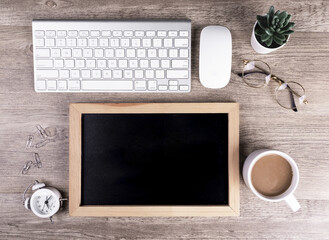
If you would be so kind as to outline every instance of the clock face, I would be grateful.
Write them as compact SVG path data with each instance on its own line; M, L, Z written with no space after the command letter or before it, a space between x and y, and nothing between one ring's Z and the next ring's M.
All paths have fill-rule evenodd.
M31 198L31 209L37 216L45 218L53 215L59 210L60 206L59 198L55 193L48 189L40 189L33 194Z

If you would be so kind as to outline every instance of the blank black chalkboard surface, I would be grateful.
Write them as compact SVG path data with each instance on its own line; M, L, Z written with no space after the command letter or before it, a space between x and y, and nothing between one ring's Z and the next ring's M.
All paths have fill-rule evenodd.
M238 125L238 104L232 103L169 103L163 104L152 103L148 104L70 104L70 215L75 216L210 216L233 215L239 214Z

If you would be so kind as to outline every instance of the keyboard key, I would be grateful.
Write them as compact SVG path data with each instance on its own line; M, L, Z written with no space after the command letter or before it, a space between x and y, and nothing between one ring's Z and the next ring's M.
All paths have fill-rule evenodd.
M67 58L72 56L72 54L71 49L63 49L62 52L62 57Z
M180 49L179 52L179 56L182 58L188 58L188 49Z
M172 60L172 68L188 68L188 60Z
M157 57L157 54L156 49L148 49L147 54L148 52L148 56L149 58L153 58Z
M46 81L37 81L36 84L36 88L39 90L46 90Z
M116 49L115 52L115 56L118 58L123 58L125 56L124 53L124 49Z
M137 68L138 66L138 61L136 60L129 60L129 67L132 68Z
M88 46L93 47L97 47L98 45L98 39L94 38L90 38L88 41Z
M104 56L104 52L103 49L95 49L94 52L95 57L98 58L102 58Z
M178 57L178 50L176 49L170 49L169 52L169 56L170 58L174 58Z
M120 60L118 61L119 65L118 63L119 67L120 68L127 68L128 64L128 61L126 60Z
M144 74L143 70L135 70L134 73L136 79L140 79L144 78Z
M74 30L70 30L72 31L68 31L68 36L71 37L77 37L78 35L78 31Z
M35 39L34 43L36 47L44 47L45 46L45 42L44 39Z
M133 71L131 70L124 70L124 78L130 79L133 78Z
M133 31L124 31L124 36L130 37L133 36Z
M59 80L61 81L58 81L58 90L67 90L67 81L63 80Z
M71 81L73 80L69 81L68 82L68 89L71 90L80 90L80 81L76 80L77 81Z
M169 83L169 85L172 85L177 86L178 85L178 81L172 80L170 80Z
M91 58L93 54L92 49L83 49L83 57L90 58Z
M183 79L188 78L188 70L167 70L167 78L170 79Z
M102 77L106 79L110 79L111 77L111 70L103 70L102 73Z
M49 80L48 82L47 80L47 89L50 90L57 90L57 82L53 80Z
M169 90L172 91L177 91L178 90L178 86L169 86Z
M113 70L113 78L118 79L122 78L122 70Z
M58 70L52 70L49 69L45 70L37 70L37 78L40 79L51 79L58 78Z
M65 60L65 67L68 68L74 68L75 67L74 60L72 59L67 59L69 60Z
M121 47L129 47L130 42L129 39L124 38L126 39L121 39L120 43L121 45Z
M105 49L105 57L110 58L114 57L114 50L112 49Z
M65 30L61 30L57 31L57 37L66 37L67 34Z
M162 37L163 37L167 36L167 32L165 31L158 31L157 34L157 36Z
M188 39L175 39L174 41L175 47L188 47Z
M144 35L144 31L135 31L135 36L138 37L143 37Z
M46 30L46 37L53 38L56 36L56 32L52 30L48 30L47 32Z
M77 40L77 46L80 47L87 47L88 43L87 45L87 39L85 39L81 38Z
M57 68L63 68L64 66L64 61L62 59L58 59L56 60L55 58L54 63L54 67Z
M154 37L156 33L155 31L146 31L146 36L150 37Z
M156 70L156 78L159 79L163 79L165 77L164 70Z
M76 47L77 45L77 40L72 38L73 39L70 38L66 39L67 48L68 47Z
M133 82L131 81L121 81L123 80L117 81L98 81L92 80L94 81L82 81L82 89L85 90L92 90L107 91L105 90L112 91L124 91L133 90Z
M188 37L189 34L188 31L179 31L179 36L184 37Z
M82 57L82 49L73 49L73 57L78 58Z
M146 90L146 81L135 81L135 90L139 91L144 90Z
M56 46L58 47L62 47L66 46L66 42L64 38L61 39L61 38L57 39L56 40Z
M73 69L75 70L71 70L71 78L74 79L79 79L80 77L80 71L78 70Z
M167 49L159 49L159 57L162 58L166 58L167 56Z
M145 69L149 67L149 60L140 60L140 67Z
M179 86L179 89L182 91L188 91L189 89L190 88L186 85L183 85Z
M77 59L75 62L76 66L76 68L84 68L85 66L85 60L81 59Z
M108 64L109 68L116 68L117 66L117 60L108 60Z
M111 36L111 31L102 31L102 36L107 36L105 37L110 36Z
M161 60L161 67L164 68L170 68L170 61L168 60Z
M108 39L101 38L99 41L100 46L103 47L108 47L109 46L109 42Z
M89 35L89 31L85 30L81 30L83 31L79 31L79 36L82 37L88 37Z
M50 50L48 49L36 49L36 53L35 51L36 57L50 57Z
M119 39L110 39L110 46L113 47L119 47Z
M157 81L148 81L148 90L153 91L157 90Z
M97 79L101 78L101 70L92 70L92 78Z
M172 47L172 39L164 39L164 47Z
M54 47L55 45L55 40L53 39L46 39L45 44L46 47Z
M162 91L166 91L168 88L168 86L166 85L159 85L159 90Z
M60 78L63 79L68 79L69 77L69 70L60 70L59 73Z
M137 49L137 56L138 58L142 58L146 57L146 50L144 49Z
M91 74L90 70L81 70L81 75L83 79L90 79L91 78Z
M178 35L177 31L169 31L168 36L171 37L176 37Z
M36 67L39 68L52 68L53 66L53 60L36 60L35 63L36 63Z
M100 68L106 68L106 60L104 59L100 59L98 60L97 61L97 67Z
M114 32L113 30L113 36L116 36L114 37L118 36L122 36L122 31L115 30Z
M127 57L130 58L135 58L136 53L135 49L127 49Z
M153 47L162 47L162 39L153 39Z
M146 70L145 73L147 79L153 79L154 77L154 70Z
M90 31L90 35L93 37L97 37L100 36L100 31L95 30L91 30L93 31Z
M45 32L41 30L38 30L34 31L34 34L36 38L43 38L45 36Z
M159 60L151 60L151 68L159 68L159 67L160 63L159 65Z
M86 67L89 68L95 68L96 66L96 61L93 59L90 59L86 60Z
M140 47L140 39L132 39L132 47Z
M60 49L51 49L51 57L58 58L61 56L61 52Z
M142 42L143 47L151 47L151 39L143 39Z

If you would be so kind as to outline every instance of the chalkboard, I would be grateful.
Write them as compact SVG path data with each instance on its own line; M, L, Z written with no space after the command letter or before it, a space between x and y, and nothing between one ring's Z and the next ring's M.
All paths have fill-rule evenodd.
M228 114L201 114L82 114L82 194L81 205L219 205L228 203Z
M129 104L98 104L82 103L80 104L70 104L70 187L69 191L70 215L75 216L208 216L239 215L238 125L238 104L232 103L171 103Z

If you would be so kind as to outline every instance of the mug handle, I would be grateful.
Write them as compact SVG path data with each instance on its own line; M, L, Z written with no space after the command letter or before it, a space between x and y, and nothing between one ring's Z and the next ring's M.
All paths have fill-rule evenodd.
M293 194L291 194L285 198L285 200L289 207L295 212L301 208L299 207L301 207L299 203L296 199Z

